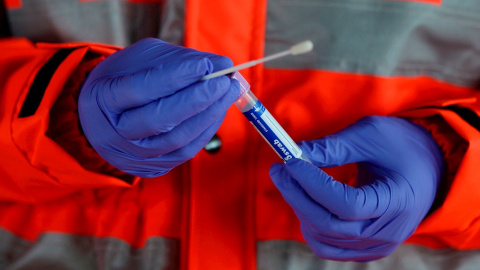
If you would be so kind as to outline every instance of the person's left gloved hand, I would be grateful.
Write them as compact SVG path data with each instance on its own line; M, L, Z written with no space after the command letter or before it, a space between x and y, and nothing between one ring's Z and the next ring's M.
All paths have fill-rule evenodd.
M239 82L227 76L222 76L204 81L199 81L204 75L233 66L232 61L226 57L175 45L153 38L147 38L121 50L108 57L92 70L82 87L78 102L79 117L85 136L98 154L115 167L130 174L142 177L153 177L162 175L196 155L207 143L220 127L227 110L239 96Z
M369 261L387 256L413 233L432 205L443 170L443 159L440 149L427 131L407 120L399 118L374 116L365 118L335 134L313 141L300 143L300 147L313 164L299 159L292 159L285 164L275 163L270 170L270 175L274 183L295 212L301 223L301 229L305 239L315 254L323 258L344 261ZM318 167L336 166L358 162L357 186L352 187L335 180Z

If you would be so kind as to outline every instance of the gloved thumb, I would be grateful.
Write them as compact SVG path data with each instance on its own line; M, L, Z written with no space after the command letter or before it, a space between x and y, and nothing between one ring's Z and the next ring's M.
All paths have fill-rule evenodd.
M363 118L342 130L336 133L317 140L309 141L302 141L299 145L307 157L316 165L320 167L340 166L349 163L368 162L377 165L388 163L396 158L394 153L386 153L386 147L398 144L396 140L396 133L401 134L407 121L402 119L380 117L376 116L371 116ZM386 157L393 157L387 161L383 159Z
M381 216L389 206L391 191L389 180L381 181L375 181L374 183L357 188L345 184L335 180L329 175L322 170L307 162L299 159L294 159L286 163L285 167L289 175L298 182L298 183L312 199L326 208L332 213L345 220L360 220L374 218Z
M336 134L333 134L317 140L307 141L303 141L298 144L305 155L309 158L312 163L318 167L330 167L339 166L350 163L369 161L369 150L361 145L359 146L353 143Z

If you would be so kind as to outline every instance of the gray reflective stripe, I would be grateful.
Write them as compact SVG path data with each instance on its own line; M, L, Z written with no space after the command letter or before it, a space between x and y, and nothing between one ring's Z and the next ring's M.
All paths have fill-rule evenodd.
M183 1L175 0L167 3L167 9L163 11L163 5L158 3L140 4L119 0L81 2L77 0L22 0L22 8L9 10L8 14L12 35L26 37L34 41L60 42L79 41L90 41L125 46L145 37L160 37L164 36L170 41L177 43L183 39L183 18L178 18L182 15ZM175 16L163 16L172 11L176 12ZM162 19L166 25L161 25Z
M103 269L166 269L170 270L179 268L179 241L174 239L157 237L149 238L144 247L137 249L132 248L127 242L114 238L101 238L54 233L43 234L36 242L32 243L13 235L0 227L0 269L16 270L35 269L76 269L80 270Z
M11 265L13 261L21 257L26 251L31 246L29 242L20 238L15 236L4 229L0 228L0 269L8 269L7 267Z
M474 250L462 251L449 249L435 250L428 249L421 246L404 244L398 247L395 252L389 256L382 259L365 263L345 262L340 262L321 259L315 256L306 244L294 241L280 240L262 241L257 243L257 266L259 270L268 270L272 269L279 270L381 270L388 269L403 270L401 269L409 270L414 269L419 270L442 269L449 270L454 269L456 270L479 269L480 263L480 250Z
M179 45L183 45L184 43L185 14L185 0L167 0L164 5L165 5L163 10L161 27L159 37L161 39L168 42Z
M406 76L427 75L459 85L474 85L478 82L480 67L480 15L480 0L444 0L441 6L412 2L367 0L299 0L295 1L269 0L268 7L265 55L281 51L299 41L310 39L315 43L314 52L300 56L288 57L267 63L265 67L300 69L320 69L386 76L401 75Z

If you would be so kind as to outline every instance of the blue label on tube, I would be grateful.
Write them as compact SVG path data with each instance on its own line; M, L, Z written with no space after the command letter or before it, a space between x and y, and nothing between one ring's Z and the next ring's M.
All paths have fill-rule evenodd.
M294 157L298 158L301 154L301 151L298 147L278 124L273 118L260 101L257 101L253 108L243 113L256 128L259 132L264 138L284 161L290 160Z

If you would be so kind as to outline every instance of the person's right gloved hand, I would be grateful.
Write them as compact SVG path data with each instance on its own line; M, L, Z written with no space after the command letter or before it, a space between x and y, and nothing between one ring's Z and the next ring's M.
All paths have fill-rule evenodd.
M237 81L226 76L219 77L205 81L199 81L202 76L232 66L232 62L229 58L170 44L157 39L147 38L113 54L103 61L90 73L81 90L78 103L81 125L88 140L95 150L108 162L123 171L141 177L152 177L161 175L191 158L204 147L218 129L225 115L226 111L239 95L239 85Z
M312 141L301 142L300 147L313 164L299 159L288 160L287 164L275 163L270 170L270 175L274 183L295 212L299 220L303 236L316 255L323 258L344 261L367 261L381 258L388 255L411 235L428 212L433 202L443 171L443 157L440 149L430 134L423 128L405 119L381 116L370 116L362 119L337 133ZM318 167L338 166L348 163L357 163L358 171L356 187L352 187L337 181Z

